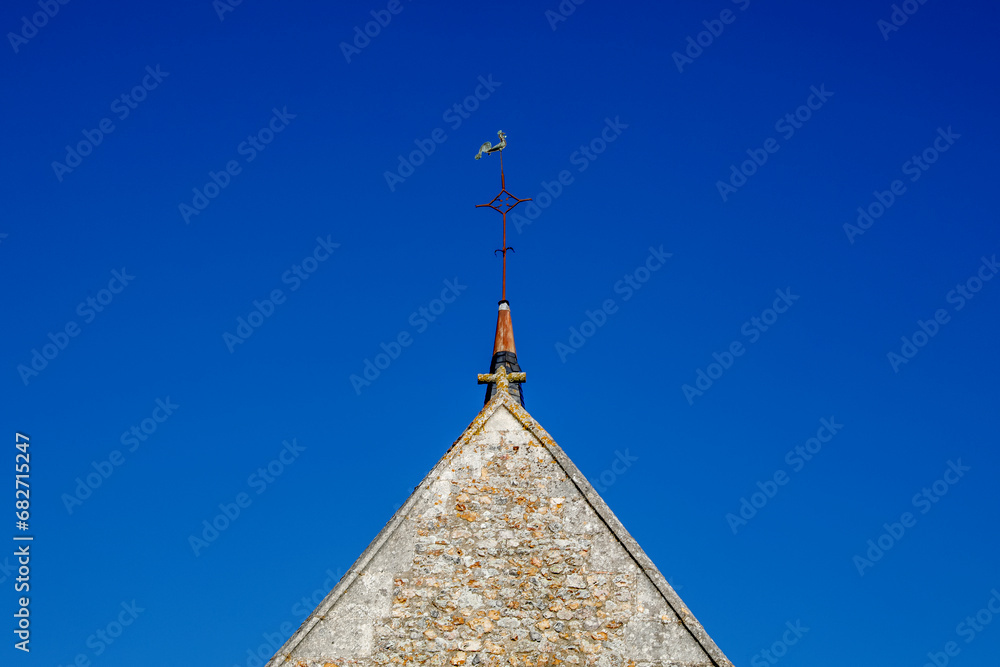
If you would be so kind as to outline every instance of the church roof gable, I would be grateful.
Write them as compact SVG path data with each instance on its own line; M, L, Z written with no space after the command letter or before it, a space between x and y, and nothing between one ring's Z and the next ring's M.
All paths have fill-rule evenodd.
M267 666L336 667L396 664L396 658L432 665L554 665L563 662L621 667L639 663L653 667L732 667L730 663L585 477L536 420L508 392L497 392L330 593L272 659Z

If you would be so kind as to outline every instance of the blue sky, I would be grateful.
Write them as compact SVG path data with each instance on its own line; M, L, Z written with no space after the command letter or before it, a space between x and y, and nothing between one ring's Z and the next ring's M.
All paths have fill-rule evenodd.
M807 3L720 0L713 3L388 3L99 3L14 0L3 6L5 116L0 264L4 318L2 404L10 480L18 430L31 436L31 654L24 656L7 633L3 664L174 665L183 654L204 665L253 665L247 651L285 638L360 553L482 406L474 374L488 371L500 282L500 216L480 209L500 188L496 156L473 161L478 145L505 130L507 189L539 203L511 220L508 287L528 408L590 479L728 656L738 665L926 664L953 643L950 664L990 664L1000 653L1000 624L987 607L1000 587L996 429L1000 234L996 222L997 9L987 2ZM17 599L9 555L0 557L0 608L12 615ZM220 512L240 513L211 542L191 543Z

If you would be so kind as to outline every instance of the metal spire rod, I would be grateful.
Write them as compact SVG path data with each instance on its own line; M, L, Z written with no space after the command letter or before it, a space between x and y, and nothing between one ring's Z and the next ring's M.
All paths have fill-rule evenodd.
M474 158L478 160L484 153L488 155L495 152L500 153L501 191L487 204L476 205L476 207L489 207L501 213L503 223L502 240L503 244L501 248L494 251L494 255L498 252L502 253L503 257L502 286L502 300L506 302L506 252L515 250L507 246L506 235L506 221L507 213L514 208L517 204L531 200L531 198L519 199L506 190L502 159L502 151L506 146L506 136L503 131L499 131L500 142L496 146L492 146L490 142L486 142L480 147L480 151Z

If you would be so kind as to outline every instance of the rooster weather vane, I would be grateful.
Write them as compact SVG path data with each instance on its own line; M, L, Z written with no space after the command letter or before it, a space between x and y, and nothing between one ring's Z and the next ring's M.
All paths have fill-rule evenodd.
M503 170L502 152L506 145L506 135L502 130L498 132L499 142L494 146L488 141L483 143L475 157L476 161L480 159L483 154L489 155L496 152L500 155L501 191L487 204L476 205L477 208L484 207L489 207L501 213L503 218L503 244L501 248L495 250L493 254L502 253L503 257L502 301L506 301L506 254L508 250L514 252L514 248L506 246L506 214L519 203L531 201L531 198L519 199L507 191L505 185L505 178Z
M480 159L483 153L489 154L495 152L501 152L506 146L506 135L502 130L497 132L500 140L496 146L492 146L491 142L487 141L482 144L475 158L476 160Z

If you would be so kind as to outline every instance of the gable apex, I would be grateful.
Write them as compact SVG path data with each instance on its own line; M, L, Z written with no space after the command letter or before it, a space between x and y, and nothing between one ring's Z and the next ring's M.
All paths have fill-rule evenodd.
M508 392L496 392L331 592L271 660L267 666L326 667L327 663L365 667L413 660L414 664L487 666L580 664L625 667L632 661L655 667L732 667L730 663L585 477L543 428Z

